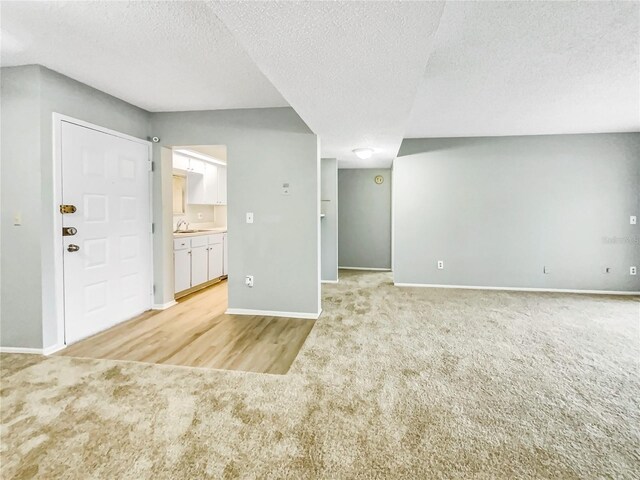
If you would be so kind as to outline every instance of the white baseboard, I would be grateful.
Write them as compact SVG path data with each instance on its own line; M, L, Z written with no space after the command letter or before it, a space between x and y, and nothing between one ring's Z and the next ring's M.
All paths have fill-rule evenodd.
M57 352L67 347L67 346L68 345L65 344L61 345L54 345L50 347L45 348L42 350L42 354L47 356Z
M163 304L153 304L152 306L152 310L164 310L169 308L175 305L177 305L177 303L179 303L174 300Z
M360 267L352 267L340 266L337 268L345 270L353 270L374 271L383 271L388 272L392 270L389 268L380 268Z
M13 347L0 347L0 353L12 353L31 354L43 355L43 350L39 348L33 348Z
M489 290L506 291L535 292L567 293L588 294L619 295L640 295L640 292L628 291L587 290L573 289L534 288L516 287L504 287L482 286L451 285L431 284L398 283L394 282L394 285L400 287L438 288L457 289Z
M12 347L0 347L0 352L5 353L18 353L27 354L46 355L50 355L62 349L66 348L66 345L55 345L45 348L34 348Z
M330 284L335 284L339 283L339 279L337 280L321 280L321 283Z
M231 315L245 315L266 316L287 317L291 318L312 319L318 319L322 311L316 313L294 312L271 311L244 309L228 308L225 313Z

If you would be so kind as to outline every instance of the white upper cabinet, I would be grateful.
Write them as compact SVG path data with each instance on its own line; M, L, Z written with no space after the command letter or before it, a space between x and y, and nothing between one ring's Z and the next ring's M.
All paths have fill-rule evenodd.
M214 205L218 203L218 172L219 168L215 165L208 162L205 166L204 181L204 204Z
M217 204L222 205L227 205L227 166L219 166L218 169L217 181L218 185Z
M189 170L189 159L188 157L173 153L173 168L177 170L180 170L186 172Z
M187 183L186 204L214 205L227 205L227 170L226 166L191 158L180 154L174 153L173 158L173 169L178 171L186 175Z
M193 173L203 175L205 170L205 162L195 159L190 158L180 154L174 153L173 156L173 169L188 173Z
M205 173L205 162L199 160L193 159L189 159L189 170L190 172L202 175Z
M187 204L205 204L205 198L206 200L205 191L205 185L204 176L198 173L188 172L187 175Z

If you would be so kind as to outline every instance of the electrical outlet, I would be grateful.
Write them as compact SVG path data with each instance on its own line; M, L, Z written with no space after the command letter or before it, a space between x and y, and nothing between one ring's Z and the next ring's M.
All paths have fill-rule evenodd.
M290 195L290 187L289 183L283 183L282 186L282 195Z
M203 214L202 212L198 212L197 214L197 218L199 219L203 219Z
M637 270L636 266L631 266L630 269L630 275L635 275L637 274Z
M252 212L247 212L246 215L246 223L248 224L252 224L254 220L254 216Z
M437 262L437 268L440 269L444 269L444 262L441 260Z
M251 275L247 275L245 278L245 282L246 286L250 287L250 288L254 286L254 277Z
M632 225L636 225L637 223L637 218L634 214L633 216L630 216L630 224Z

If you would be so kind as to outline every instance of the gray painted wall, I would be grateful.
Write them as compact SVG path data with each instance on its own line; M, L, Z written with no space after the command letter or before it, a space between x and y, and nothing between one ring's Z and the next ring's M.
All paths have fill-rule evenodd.
M629 215L640 215L640 133L436 139L405 139L394 163L394 281L400 283L535 288L640 291L640 276L629 276L629 266L640 266L639 225L630 225ZM444 270L437 270L437 260L444 260ZM603 274L604 267L612 267L612 273ZM550 274L542 273L545 266L550 268Z
M222 144L228 147L228 172L229 308L317 314L320 310L319 211L319 189L320 163L317 138L291 108L254 109L200 112L156 113L151 116L151 134L161 138L161 143L154 145L154 158L161 172L155 177L154 192L159 197L163 186L167 197L163 201L171 205L171 161L168 146ZM173 300L173 270L166 267L172 263L171 209L164 209L157 205L154 214L157 230L154 246L156 272L163 276L157 280L165 287L156 291L156 302L163 303ZM244 283L245 275L254 275L254 288L247 288ZM254 224L245 224L245 212L254 212ZM291 194L287 196L281 193L283 183L290 183Z
M54 317L56 302L53 287L53 214L54 208L52 146L52 112L60 113L141 138L146 138L149 119L148 112L41 66L1 68L2 86L1 98L2 108L2 226L1 239L2 257L0 342L2 346L40 348L55 345L57 333ZM13 214L18 211L22 213L23 226L13 226Z
M325 215L321 220L321 253L322 273L321 277L323 281L338 281L338 178L337 159L323 158L321 161L321 213Z
M1 80L0 99L1 121L1 219L0 244L2 251L0 257L0 344L4 346L16 346L39 349L42 345L41 300L41 262L40 239L41 206L39 105L40 79L38 66L0 69ZM22 226L13 226L13 215L19 212L22 216Z
M339 220L338 230L339 242L339 265L343 267L391 269L391 169L340 169L338 175L338 194L340 201L338 212ZM384 182L380 185L375 184L374 179L378 174L384 176Z
M2 138L2 192L0 344L5 347L40 348L56 345L57 333L55 318L56 302L53 287L53 217L52 112L60 113L140 138L147 138L151 131L164 140L153 148L158 170L154 177L154 219L158 227L154 239L154 275L157 304L173 300L172 218L170 209L163 210L162 205L171 205L171 157L163 146L183 144L226 144L229 148L229 216L230 306L236 308L315 313L319 312L319 174L318 140L291 108L152 114L41 66L1 68ZM255 275L256 286L250 290L241 283L245 273ZM253 225L244 224L244 211L254 211L256 219ZM281 185L286 182L291 184L291 196L281 196ZM13 215L22 212L22 226L13 226ZM163 183L169 186L162 192Z

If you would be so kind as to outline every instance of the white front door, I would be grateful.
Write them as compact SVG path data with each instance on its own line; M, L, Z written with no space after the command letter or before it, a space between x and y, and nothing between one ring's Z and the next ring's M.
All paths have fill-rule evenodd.
M127 139L63 121L61 127L62 183L62 204L75 206L75 213L61 213L63 227L74 227L76 234L63 236L65 342L68 344L101 331L150 309L151 305L150 190L150 164L148 144Z

